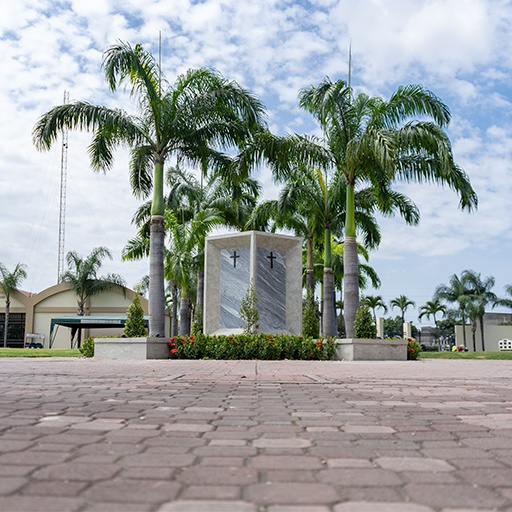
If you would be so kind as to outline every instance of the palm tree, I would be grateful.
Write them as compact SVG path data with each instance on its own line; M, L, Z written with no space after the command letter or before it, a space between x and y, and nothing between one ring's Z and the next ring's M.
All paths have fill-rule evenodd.
M376 308L382 308L385 315L387 312L387 306L384 301L381 295L374 296L370 295L366 295L362 301L370 307L373 313L374 321L376 322Z
M494 301L493 307L498 306L503 306L512 309L512 285L505 285L504 287L505 293L511 297L511 299L505 298L498 299Z
M335 335L334 310L334 285L335 277L333 273L332 235L342 236L346 212L346 182L337 174L331 177L317 169L305 166L299 163L284 176L284 185L277 200L264 202L256 208L250 221L252 225L260 228L272 217L277 227L292 230L297 236L301 236L307 243L307 260L306 283L308 294L314 289L313 245L323 248L324 259L323 266L323 311L322 320L324 337ZM363 189L356 193L354 199L354 214L355 222L367 248L374 248L380 243L380 231L373 213L377 206L376 199L371 190ZM390 209L403 210L412 219L418 215L415 205L403 194L394 193L390 199Z
M316 117L324 133L323 139L296 135L275 137L267 133L259 135L248 143L238 164L244 169L265 158L278 179L288 173L293 162L298 161L322 171L332 169L346 181L345 256L345 289L344 296L347 337L354 337L354 321L359 302L358 269L354 199L356 189L362 185L369 186L377 201L379 212L391 216L394 211L390 207L391 187L395 181L438 183L447 185L459 194L461 208L471 210L477 206L477 198L464 171L454 163L450 141L442 129L449 123L451 115L447 106L431 92L421 86L415 85L402 86L386 101L379 97L370 97L363 93L355 96L351 87L341 80L334 82L327 77L317 86L311 86L300 91L300 105ZM417 223L419 219L406 219L410 223ZM411 120L419 116L421 121ZM405 217L405 212L399 210L400 214Z
M6 267L0 262L0 289L5 295L5 318L3 342L3 347L6 349L7 345L8 325L9 321L10 297L13 292L17 290L22 281L27 278L26 265L19 262L12 273L8 271Z
M476 352L476 339L477 321L480 316L483 315L481 304L477 302L469 302L466 307L467 314L470 321L472 334L473 347L473 351Z
M439 297L435 297L433 300L425 302L426 304L420 307L419 314L418 318L421 320L425 315L429 320L432 315L436 328L437 332L438 326L436 316L439 312L440 313L446 314L446 305L441 304L441 300Z
M400 295L400 296L396 298L391 300L390 303L391 308L398 307L401 311L401 318L402 324L405 322L404 318L405 312L408 308L410 306L415 306L415 302L409 299L404 295Z
M133 189L136 196L147 197L153 191L150 231L149 336L163 336L165 325L164 263L164 164L172 157L177 157L178 161L200 164L203 169L225 167L227 157L218 151L218 147L227 144L240 144L245 137L262 129L263 106L254 96L234 82L229 82L212 69L191 70L179 76L172 87L168 84L153 56L139 45L133 47L123 41L106 49L102 65L110 90L115 91L124 83L131 84L131 94L138 99L138 114L134 116L120 110L78 102L55 107L40 117L34 129L33 140L39 150L48 150L64 127L89 130L93 132L93 140L89 147L92 168L97 171L110 169L113 165L113 150L122 145L131 147L130 175Z
M126 296L125 280L117 274L110 274L103 276L99 276L98 272L103 264L103 260L107 257L112 260L112 255L108 248L104 247L98 247L93 249L89 255L85 258L75 251L69 251L66 257L67 270L60 276L60 281L69 284L77 296L77 316L85 316L85 304L88 298L115 289L121 289ZM79 329L78 346L79 348L81 341L80 337L81 333Z
M445 300L449 303L458 303L462 322L463 334L463 341L465 347L466 345L466 341L465 322L467 314L466 311L467 306L470 300L470 291L467 284L467 279L463 273L460 278L454 273L450 278L449 285L442 284L437 287L434 294L434 299L437 298Z
M481 274L471 270L465 270L462 274L468 285L470 300L477 306L481 333L482 351L485 351L484 331L483 318L485 314L485 306L490 303L494 304L498 299L496 295L490 290L494 287L495 281L494 277L490 276L482 279Z

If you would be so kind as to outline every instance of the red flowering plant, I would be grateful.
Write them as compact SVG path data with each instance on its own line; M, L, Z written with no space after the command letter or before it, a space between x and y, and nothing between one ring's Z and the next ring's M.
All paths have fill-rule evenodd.
M416 360L420 358L421 350L421 345L411 338L407 338L407 359L410 360Z

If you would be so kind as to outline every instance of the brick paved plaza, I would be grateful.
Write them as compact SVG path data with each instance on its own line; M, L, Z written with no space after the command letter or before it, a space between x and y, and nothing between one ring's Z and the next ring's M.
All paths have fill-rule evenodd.
M0 362L0 511L161 512L413 512L512 511L512 361L464 361L432 360L412 362L127 361L119 360L2 358Z

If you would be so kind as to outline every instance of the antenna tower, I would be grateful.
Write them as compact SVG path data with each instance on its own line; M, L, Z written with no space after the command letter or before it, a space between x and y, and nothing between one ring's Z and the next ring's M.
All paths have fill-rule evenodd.
M57 281L58 283L60 281L60 277L64 271L64 256L65 234L66 193L67 175L67 163L68 141L68 131L67 127L63 127L62 134L61 174L60 199L59 232L58 272ZM69 101L69 93L64 90L64 99L63 104L66 105Z

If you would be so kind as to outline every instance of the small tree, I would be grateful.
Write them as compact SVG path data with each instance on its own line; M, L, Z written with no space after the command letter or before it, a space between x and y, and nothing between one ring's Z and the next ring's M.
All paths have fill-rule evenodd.
M7 347L8 328L10 308L10 297L13 292L17 290L19 285L27 276L26 270L26 264L18 263L11 274L4 265L0 262L0 289L5 295L5 318L3 344L4 348Z
M144 320L144 312L142 307L140 303L140 297L137 292L130 306L129 305L128 311L127 320L125 324L124 331L124 335L129 338L140 337L144 337L147 335Z
M363 302L358 309L356 315L354 326L355 330L355 337L361 339L375 339L377 334L376 330L376 326L373 319L372 314L368 305Z
M303 336L306 337L319 338L319 313L318 302L314 299L313 289L308 289L307 297L303 299L303 309L302 332Z
M246 293L242 299L240 309L239 308L240 317L244 323L244 332L248 333L252 333L254 331L254 327L260 318L257 306L258 301L254 284L253 278L251 278L250 284L248 289Z

